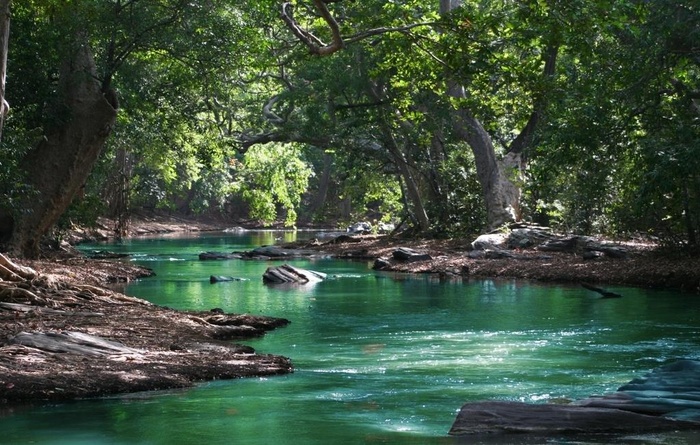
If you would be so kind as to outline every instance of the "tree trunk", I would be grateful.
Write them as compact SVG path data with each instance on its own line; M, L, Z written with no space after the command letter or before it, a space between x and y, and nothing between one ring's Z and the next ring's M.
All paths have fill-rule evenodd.
M411 205L409 211L413 216L418 225L421 232L427 232L430 227L430 222L421 195L420 190L416 181L412 170L404 153L398 145L389 125L384 125L384 135L385 143L394 163L398 168L400 176L403 180L408 200Z
M455 133L469 145L474 155L477 177L482 188L487 214L487 228L491 230L510 222L517 220L519 212L519 206L520 190L514 184L507 175L507 167L513 167L517 162L518 154L514 154L503 160L498 159L490 136L483 127L479 120L472 116L469 110L455 110L453 124Z
M9 111L9 105L5 99L6 72L9 43L10 19L10 0L0 0L0 141L2 137L2 131L4 124L4 119Z
M333 157L328 153L324 151L323 156L323 171L320 177L318 189L315 194L309 206L305 220L310 222L316 214L324 205L326 201L331 180L331 175L333 163Z
M15 254L27 257L37 257L39 249L39 241L59 219L87 179L115 123L117 111L116 96L113 91L102 93L100 83L96 79L96 68L89 46L85 43L87 39L79 37L76 47L61 69L58 88L59 94L57 110L62 110L56 117L61 120L22 161L29 183L35 192L25 197L20 214L15 217L14 228L10 245Z
M487 213L487 229L493 229L517 219L518 213L520 192L518 188L509 178L502 162L498 160L495 151L491 138L479 120L467 109L454 109L452 115L454 133L469 145L474 155L477 176L481 186ZM466 98L466 90L448 77L447 82L448 86L447 95L456 98ZM440 0L440 13L444 15L462 5L462 0ZM518 161L514 158L513 163Z

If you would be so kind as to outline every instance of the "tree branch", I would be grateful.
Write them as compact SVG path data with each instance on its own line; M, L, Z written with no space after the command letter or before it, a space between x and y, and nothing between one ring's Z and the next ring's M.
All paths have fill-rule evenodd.
M310 32L302 28L293 16L293 5L289 2L282 3L282 9L281 18L290 30L303 44L307 46L312 54L323 56L332 54L344 48L347 43L354 43L372 36L394 32L403 32L417 27L434 25L434 22L424 22L398 27L385 27L372 29L344 38L340 32L339 24L327 8L326 4L338 2L342 0L314 0L313 2L316 9L327 24L332 34L332 42L328 45Z
M534 108L526 125L512 142L508 148L507 153L521 154L531 145L537 127L546 107L546 98L541 97L535 101ZM549 79L553 77L555 73L556 63L559 47L558 45L550 45L545 52L545 64L543 72L544 79Z
M238 151L244 153L251 147L258 144L264 144L272 142L292 143L293 142L305 143L319 147L327 147L330 143L330 138L317 138L296 134L290 134L282 132L271 132L252 135L244 132L240 134L237 140L241 147Z

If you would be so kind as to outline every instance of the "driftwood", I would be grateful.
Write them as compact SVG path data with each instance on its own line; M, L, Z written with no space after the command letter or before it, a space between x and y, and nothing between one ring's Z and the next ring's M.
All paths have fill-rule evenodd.
M77 332L66 331L58 333L50 332L45 333L37 332L33 333L25 332L21 332L15 336L9 339L8 343L26 346L50 352L67 353L72 353L90 356L102 356L118 354L137 354L142 352L136 349L127 347L120 343L106 340L100 337Z
M210 278L210 283L213 284L219 282L226 282L241 281L245 281L245 279L243 278L228 276L219 276L211 275Z
M585 283L581 283L582 287L586 288L587 289L598 293L602 295L602 298L621 298L622 296L623 295L617 293L605 290Z
M19 265L13 262L4 255L0 253L0 278L9 281L14 281L31 280L37 277L38 273L31 268Z
M0 302L0 310L4 310L13 312L24 313L37 312L41 314L54 315L77 316L104 316L104 314L100 312L80 312L59 310L42 307L38 307L34 305L29 305L16 303Z

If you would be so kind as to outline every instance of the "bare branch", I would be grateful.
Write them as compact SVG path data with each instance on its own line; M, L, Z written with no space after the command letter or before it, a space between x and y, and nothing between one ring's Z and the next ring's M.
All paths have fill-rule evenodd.
M418 27L435 25L435 22L426 22L413 24L400 27L385 27L372 29L344 38L340 32L339 24L327 8L326 4L336 2L341 0L314 0L313 2L316 9L327 24L332 34L332 43L327 44L310 32L302 28L293 16L293 5L289 2L283 3L281 18L287 26L300 41L307 46L312 54L323 56L332 54L344 48L347 43L354 43L373 36L394 32L403 32Z
M285 2L282 6L282 13L281 17L287 26L297 38L310 48L313 53L315 48L326 46L323 42L312 34L301 28L293 17L293 7L291 3Z
M279 101L281 96L278 94L269 99L264 105L262 111L265 118L271 123L276 125L280 125L285 124L286 120L275 113L271 108Z
M418 27L433 26L437 24L436 22L421 22L417 23L403 26L399 27L387 27L375 28L359 33L353 35L343 40L347 43L354 43L367 38L378 35L395 32L402 32L410 30Z
M335 19L330 13L325 3L321 0L314 0L314 4L319 11L331 30L332 36L332 44L319 48L319 55L327 55L342 49L345 45L339 29L339 25Z

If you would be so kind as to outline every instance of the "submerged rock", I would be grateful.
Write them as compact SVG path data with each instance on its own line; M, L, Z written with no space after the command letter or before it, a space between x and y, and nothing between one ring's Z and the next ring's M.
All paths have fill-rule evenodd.
M247 279L237 277L227 276L219 276L211 275L210 278L210 283L213 284L219 282L227 282L240 281L244 281Z

